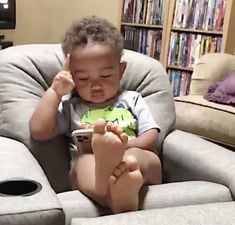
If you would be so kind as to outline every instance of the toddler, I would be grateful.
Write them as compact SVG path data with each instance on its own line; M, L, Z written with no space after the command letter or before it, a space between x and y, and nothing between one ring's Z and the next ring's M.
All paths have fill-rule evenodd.
M30 120L30 129L32 137L38 140L49 140L60 134L71 134L73 130L93 126L91 149L79 154L72 158L73 162L71 168L71 184L73 189L78 189L98 203L109 208L115 213L138 210L139 191L143 184L161 184L161 163L154 151L158 138L159 127L155 122L145 102L139 93L132 91L122 91L119 86L126 67L126 62L121 61L123 49L123 39L119 31L107 21L93 16L76 21L67 30L62 41L62 47L65 57L64 69L56 75L50 87L45 93L36 108ZM62 101L62 97L72 93L68 99Z

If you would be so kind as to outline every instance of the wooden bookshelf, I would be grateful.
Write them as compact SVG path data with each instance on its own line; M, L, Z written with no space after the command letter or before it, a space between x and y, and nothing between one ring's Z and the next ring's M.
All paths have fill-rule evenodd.
M192 33L202 34L211 35L216 35L221 36L223 35L223 31L209 31L200 29L196 29L180 28L174 28L174 27L170 30L173 31L177 32Z
M233 0L227 0L227 5L225 13L224 23L223 36L222 48L222 52L230 54L233 54L235 51L235 12L235 1Z
M214 15L207 12L201 19L203 18L203 26L199 23L200 26L195 25L196 21L192 23L188 24L188 19L181 27L177 20L176 27L174 22L174 17L176 12L179 5L178 0L162 0L163 4L163 23L159 25L156 25L131 22L122 20L123 16L124 9L124 5L127 0L121 0L120 9L120 28L122 33L124 33L124 27L130 27L130 29L142 29L151 30L162 31L162 38L160 54L160 61L166 69L168 71L177 71L178 74L181 70L184 75L187 74L192 74L195 62L194 57L192 60L190 59L190 63L181 63L181 59L178 54L179 59L173 63L169 63L168 60L172 61L172 58L169 58L169 53L170 49L174 49L171 45L171 37L172 33L177 36L178 35L179 40L183 39L184 41L191 38L192 39L199 36L199 42L194 42L194 47L200 45L199 51L193 52L195 53L190 52L190 57L193 55L193 57L197 54L197 59L203 54L209 52L219 52L231 54L235 54L235 0L226 0L226 5L225 12L223 20L223 27L218 26L214 26L214 22L210 23L209 22L207 15ZM198 7L198 13L200 14L204 12L203 9L208 9L209 7ZM192 15L192 10L195 10L196 1L194 6L190 8L189 14L187 15ZM213 3L213 1L205 0L204 4L208 4ZM148 4L151 0L142 0ZM127 2L138 2L135 0L130 0ZM178 49L182 49L182 46L178 44ZM204 24L205 17L206 18L206 23ZM216 2L223 0L215 0ZM192 1L187 1L191 3ZM212 13L213 10L209 12ZM191 47L192 49L191 45L187 45Z
M199 34L211 36L222 36L222 43L221 52L229 53L230 54L234 54L235 50L235 0L226 0L226 9L225 13L223 31L195 29L183 28L179 28L173 27L174 16L177 0L163 0L163 25L155 25L138 23L122 22L123 8L125 0L120 0L120 26L122 33L124 26L136 27L150 29L162 30L162 41L161 58L160 60L167 69L168 54L171 34L172 31L176 32L189 33ZM144 0L147 1L149 0Z
M184 67L172 65L167 65L167 69L180 70L184 71L191 72L193 71L193 67Z
M147 22L139 23L133 22L135 21L129 22L123 21L124 7L126 1L125 0L121 0L120 11L121 11L120 18L120 29L124 37L125 37L125 28L127 27L135 29L144 29L150 31L150 30L157 31L161 31L161 46L159 52L159 58L157 58L159 61L163 63L164 55L165 35L165 30L167 26L167 15L169 3L169 0L163 0L162 13L162 18L163 16L162 23L163 24L152 24ZM143 5L145 1L148 4L147 2L151 2L147 0L143 0ZM136 1L134 0L128 2L130 3L130 4Z
M141 27L151 29L151 28L156 29L163 29L163 25L155 25L145 24L133 23L129 23L121 22L121 26L126 26Z
M166 34L164 35L166 39L164 53L163 64L167 69L168 65L168 57L170 45L171 33L172 32L173 32L198 34L215 37L214 36L222 37L222 38L221 52L224 53L233 54L235 51L235 1L233 0L226 0L226 6L224 20L223 31L211 30L194 29L188 28L181 28L175 27L173 26L174 16L175 13L177 0L171 0L169 5L167 14L168 14L167 20L168 20L166 29L165 30Z
M215 10L207 11L203 11L203 9L209 10L209 4L214 2L212 1L205 1L204 4L208 4L208 8L199 6L198 11L199 15L203 15L202 17L194 18L190 23L188 19L183 18L191 14L186 15L180 16L182 11L177 15L177 8L179 4L178 0L171 0L168 10L168 20L165 37L166 37L166 44L165 44L163 64L167 70L169 75L171 76L170 79L173 83L172 87L174 96L176 94L182 94L181 85L185 88L186 84L189 88L190 84L189 84L193 70L193 67L199 58L204 54L212 52L219 52L232 54L235 50L235 0L226 0L226 5L224 18L219 20L218 18L223 18L218 15L218 6L214 8ZM224 2L217 0L215 4L220 3L220 7L222 7ZM175 91L174 84L179 85L179 91ZM209 23L208 17L213 18L212 22ZM189 79L186 83L184 85L185 79ZM195 5L190 9L195 10ZM181 79L174 82L173 79ZM215 23L216 18L220 21ZM183 49L187 49L185 54ZM196 50L192 51L193 47ZM199 2L196 3L198 4L204 1ZM221 26L223 20L223 26ZM184 92L187 94L188 91Z

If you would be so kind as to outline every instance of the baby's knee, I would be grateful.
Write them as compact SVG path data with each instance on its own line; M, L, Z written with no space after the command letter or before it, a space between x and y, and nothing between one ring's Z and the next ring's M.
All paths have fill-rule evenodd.
M109 196L101 194L102 193L98 191L94 188L96 187L81 186L78 186L78 190L82 192L83 194L87 196L94 201L103 206L106 207L108 206L108 200Z
M73 169L72 168L69 175L69 179L72 191L73 190L77 190L78 188L78 183L76 171Z

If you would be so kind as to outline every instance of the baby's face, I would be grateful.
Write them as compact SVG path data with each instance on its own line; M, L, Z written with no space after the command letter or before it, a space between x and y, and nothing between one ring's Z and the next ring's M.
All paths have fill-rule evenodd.
M80 46L74 49L71 53L70 70L76 85L76 89L80 97L86 101L93 103L102 103L110 99L116 95L119 89L120 82L123 73L125 69L125 63L120 63L120 60L115 51L112 45L107 43L106 44L93 42L88 42L88 44L84 46Z

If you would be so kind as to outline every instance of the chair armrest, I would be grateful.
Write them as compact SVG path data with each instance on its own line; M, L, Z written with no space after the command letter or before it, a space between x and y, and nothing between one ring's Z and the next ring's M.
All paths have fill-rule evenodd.
M189 225L230 225L235 224L235 216L234 218L235 205L234 201L230 202L205 204L175 207L156 209L122 213L113 215L104 216L93 218L73 218L71 225L134 225L144 225L142 224L151 225Z
M51 187L43 171L36 160L25 146L19 142L8 138L0 137L0 191L6 194L1 194L0 195L0 224L22 225L29 224L33 224L37 225L44 224L57 224L61 225L65 223L65 218L59 201L55 193ZM17 195L20 193L12 193L9 195L4 192L3 186L1 185L4 181L19 180L32 180L37 182L42 186L34 194L28 195ZM20 187L14 184L12 185L14 186L8 187L7 191L19 192L27 190L26 186Z
M163 146L163 175L166 182L180 181L197 180L203 180L218 183L227 186L230 190L233 196L233 199L235 199L235 152L222 147L211 142L205 140L195 135L178 130L176 130L168 135L165 140Z

